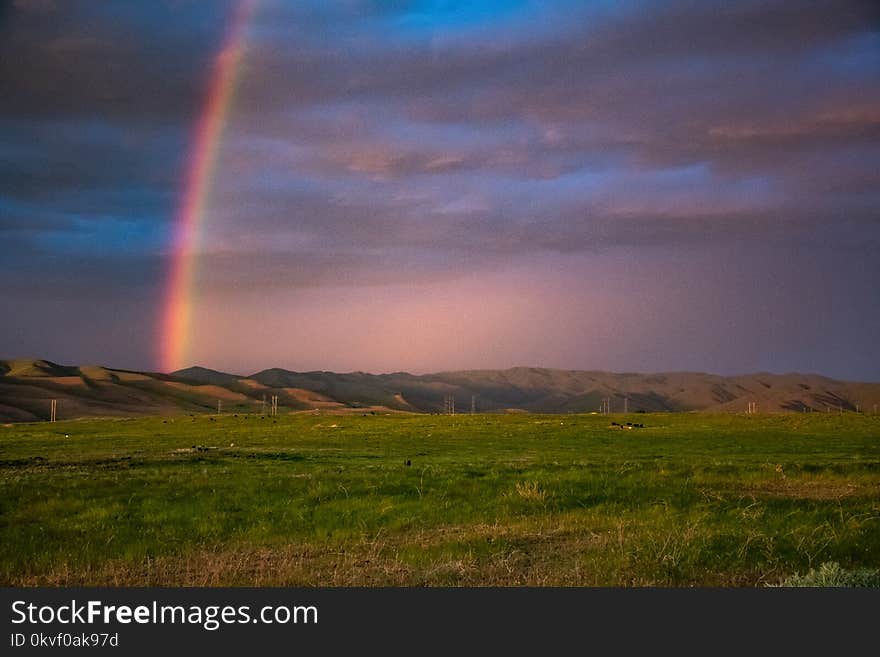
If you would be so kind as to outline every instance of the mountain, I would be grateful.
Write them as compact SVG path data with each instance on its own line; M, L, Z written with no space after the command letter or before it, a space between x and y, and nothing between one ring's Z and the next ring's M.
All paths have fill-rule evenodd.
M283 411L358 412L443 412L446 398L454 398L458 412L470 412L472 401L478 412L536 412L559 413L597 411L606 398L613 412L701 411L720 412L745 411L749 402L756 402L758 412L789 412L839 410L872 412L880 402L880 384L841 381L813 374L755 374L729 377L695 372L675 372L651 374L562 370L522 367L500 370L476 370L415 375L402 372L387 374L314 372L296 372L275 368L243 376L195 366L169 374L130 371L97 366L68 366L44 360L0 360L0 422L46 420L51 399L58 399L59 417L158 415L216 412L219 404L223 412L263 412L274 395Z
M378 404L401 410L441 412L446 397L455 397L460 411L469 411L472 400L480 411L524 410L534 412L589 412L597 410L604 399L609 399L612 411L723 411L744 410L749 401L756 402L760 411L791 411L837 409L873 409L873 403L880 403L880 384L844 382L816 375L789 374L781 375L763 373L744 376L728 377L702 373L681 372L650 374L558 370L542 368L517 367L505 370L478 370L437 373L417 376L405 373L382 374L315 372L300 373L277 369L265 370L249 377L269 387L294 387L312 390L344 403Z
M227 385L234 384L243 377L197 366L196 366L172 372L172 376L176 379L184 381L188 381L200 384Z

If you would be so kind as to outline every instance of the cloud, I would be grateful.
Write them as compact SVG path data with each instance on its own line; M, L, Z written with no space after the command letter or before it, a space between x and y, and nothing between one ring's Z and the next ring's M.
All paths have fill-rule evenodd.
M482 30L473 41L379 37L376 28L389 16L359 11L334 13L332 20L344 37L330 46L318 37L329 23L310 24L311 36L289 47L272 38L253 44L237 122L242 133L290 145L282 164L266 163L272 175L336 188L327 197L356 193L368 195L373 208L323 214L329 227L337 215L347 235L358 221L393 243L421 232L441 248L450 241L443 238L467 218L470 238L481 239L480 224L492 224L492 234L513 243L522 234L520 213L531 210L531 222L555 230L541 218L566 215L558 206L565 177L604 179L590 186L592 216L626 215L620 206L656 208L657 236L681 234L662 229L668 203L684 204L707 217L743 216L767 225L775 202L778 215L815 214L813 184L823 161L846 160L859 151L849 175L870 189L878 144L876 117L880 99L871 71L880 57L870 4L821 2L798 7L783 3L628 5L619 10L578 13L533 37L524 37L516 21L506 21L500 34ZM677 193L651 182L656 172L703 166L709 174L693 188ZM444 208L473 208L474 187L479 187L484 217L451 216ZM404 210L376 200L373 185L392 197L421 198ZM225 167L236 178L238 151L232 141ZM529 203L511 206L520 185L529 189ZM288 206L299 222L299 194L293 193ZM691 229L702 233L712 222L692 221ZM623 241L634 232L627 226L612 238ZM741 195L758 196L750 211ZM494 207L506 213L507 223L495 216ZM567 214L576 225L582 211ZM536 249L554 239L531 242ZM284 17L281 11L270 14L274 22ZM819 167L796 166L818 160ZM419 228L405 231L401 222Z
M768 245L765 254L794 245L827 250L828 261L864 258L880 241L880 14L870 2L543 2L286 2L262 0L250 24L239 82L223 133L199 238L200 286L216 298L270 289L282 292L439 283L512 270L546 258L652 257L684 247L695 251ZM195 125L235 1L166 0L148 3L18 1L5 5L0 21L0 239L13 256L0 261L6 299L57 294L91 303L100 298L123 300L127 289L141 289L138 304L162 296L174 213L180 201ZM771 271L777 262L754 263Z

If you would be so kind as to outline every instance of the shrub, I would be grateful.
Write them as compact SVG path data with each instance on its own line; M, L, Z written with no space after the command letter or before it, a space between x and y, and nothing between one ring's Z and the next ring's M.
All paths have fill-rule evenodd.
M837 562L825 562L816 569L812 569L804 575L796 574L785 579L779 586L786 587L880 587L880 570L867 568L852 569L848 570L843 568Z

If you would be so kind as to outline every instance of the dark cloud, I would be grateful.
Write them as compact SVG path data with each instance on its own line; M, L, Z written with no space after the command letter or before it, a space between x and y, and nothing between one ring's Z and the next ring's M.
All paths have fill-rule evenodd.
M218 34L222 34L228 3L214 3L209 7L203 3L167 0L140 5L136 3L97 3L86 0L66 0L62 2L14 2L6 20L0 47L0 94L4 99L0 116L29 119L56 119L117 120L129 124L137 121L178 123L192 118L197 112L211 66Z

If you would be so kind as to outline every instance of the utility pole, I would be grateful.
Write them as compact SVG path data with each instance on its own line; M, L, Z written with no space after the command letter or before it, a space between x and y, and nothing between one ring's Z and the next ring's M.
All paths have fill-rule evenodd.
M57 416L57 399L52 399L50 409L50 422L56 422Z
M222 412L222 402L219 398L217 401L217 413L219 416Z
M455 415L455 400L454 396L449 395L444 397L444 409L443 413L446 415Z

